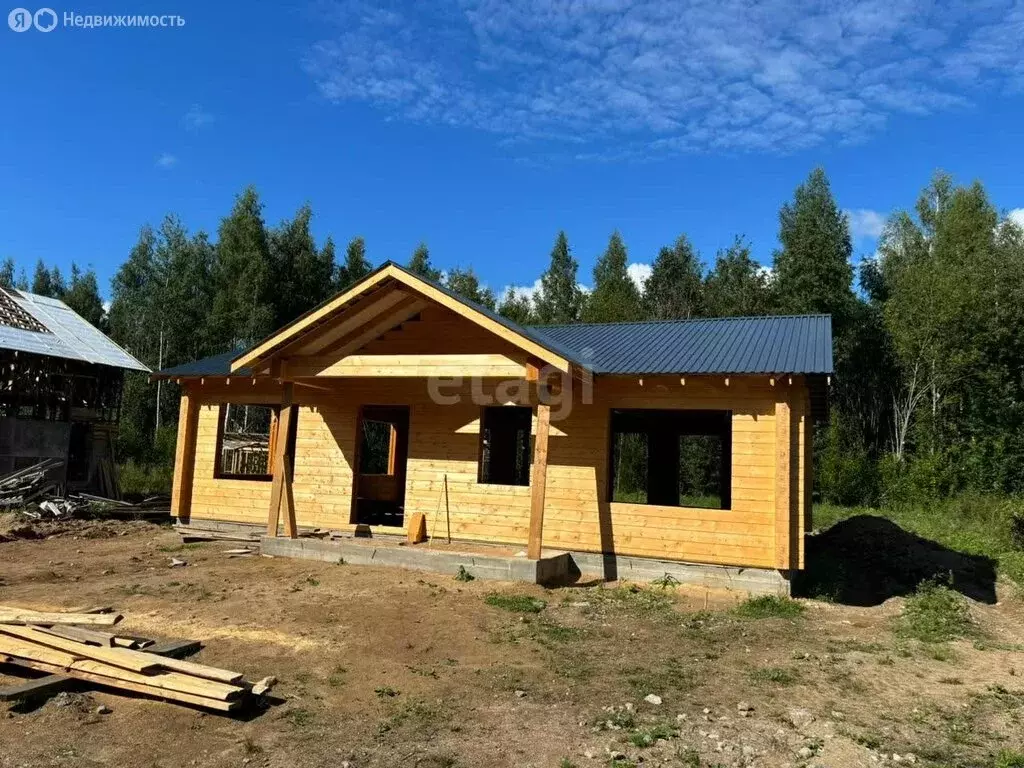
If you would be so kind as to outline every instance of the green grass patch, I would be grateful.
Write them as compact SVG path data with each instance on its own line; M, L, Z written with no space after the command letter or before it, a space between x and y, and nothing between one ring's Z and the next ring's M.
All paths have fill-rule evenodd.
M738 616L751 619L780 618L799 618L806 610L804 605L788 597L773 595L764 595L749 598L737 606L734 611Z
M762 667L751 670L749 676L752 681L756 683L770 683L778 685L792 685L798 681L798 675L796 671L790 668L778 667Z
M996 756L993 762L993 768L1024 768L1024 752L1013 750L1001 750Z
M638 695L645 696L652 693L660 695L667 693L692 689L697 684L694 672L675 659L669 659L659 664L654 663L640 667L631 667L623 670L623 675L627 683Z
M940 643L977 634L977 629L971 618L967 600L957 592L934 580L922 584L912 596L908 598L897 624L897 634L929 643Z
M485 604L507 611L519 613L540 613L548 604L543 600L526 595L522 595L495 593L490 593L485 598Z
M666 723L658 723L653 725L639 728L630 733L628 739L630 743L639 748L644 748L652 746L660 739L669 740L676 737L678 730Z

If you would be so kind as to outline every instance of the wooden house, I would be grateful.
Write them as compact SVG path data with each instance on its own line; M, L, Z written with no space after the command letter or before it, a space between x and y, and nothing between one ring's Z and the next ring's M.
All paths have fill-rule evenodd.
M179 518L266 526L268 536L295 536L299 527L402 535L417 513L424 515L428 532L440 531L456 540L499 543L525 549L529 559L553 549L608 562L694 563L787 574L804 566L804 531L810 519L812 422L825 413L827 380L832 371L831 325L828 316L794 316L531 327L517 325L389 262L361 281L242 353L221 355L157 373L183 387L171 512ZM237 445L262 452L265 460L238 459Z

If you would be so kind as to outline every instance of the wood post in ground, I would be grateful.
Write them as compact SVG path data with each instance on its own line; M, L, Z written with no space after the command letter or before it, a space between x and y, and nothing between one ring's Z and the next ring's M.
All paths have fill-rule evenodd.
M775 406L775 449L776 453L775 472L775 567L781 570L789 570L793 568L793 531L797 513L795 501L797 496L798 478L794 476L793 467L794 453L799 456L799 449L794 452L793 410L790 401L790 392L788 388L783 388Z
M297 534L295 520L294 500L292 494L292 463L290 434L295 417L296 408L293 404L293 384L285 381L279 415L276 421L275 437L273 441L274 453L272 457L272 480L267 529L267 536L277 536L282 502L285 507L285 533L291 538L295 538Z
M550 404L539 402L537 408L537 429L534 441L534 454L531 472L531 509L527 553L529 559L538 560L541 556L543 540L543 524L545 500L549 434L550 428Z
M199 404L197 397L184 388L180 399L179 422L171 501L171 515L185 521L189 520L192 494L196 448L198 430Z

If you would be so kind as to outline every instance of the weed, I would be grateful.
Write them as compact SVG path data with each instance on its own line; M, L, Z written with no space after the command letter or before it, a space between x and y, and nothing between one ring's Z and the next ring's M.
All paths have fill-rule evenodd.
M629 736L629 740L634 746L643 748L652 746L660 739L668 740L676 737L677 733L676 729L669 725L664 723L659 723L646 727L640 728L632 732Z
M579 639L585 634L581 628L567 626L547 619L539 619L530 623L530 632L534 639L543 643L547 641L558 643L564 643Z
M381 722L378 726L378 735L382 735L404 725L408 725L416 729L426 729L432 732L436 731L438 725L449 720L451 716L450 711L440 704L433 704L417 699L410 699L392 711L388 718Z
M320 585L320 581L312 576L306 576L305 583L311 586L315 587Z
M901 636L914 638L927 643L938 643L976 634L976 629L971 618L967 601L963 596L938 581L932 580L921 584L913 595L907 599L904 608L897 625L897 631Z
M749 675L751 680L758 683L773 683L779 685L791 685L798 681L798 676L795 670L781 667L764 667L752 670Z
M512 595L497 593L490 593L485 598L485 604L507 611L521 613L540 613L547 605L545 601L525 595Z
M282 716L293 725L299 727L303 727L312 723L314 719L314 714L305 708L296 708L290 710Z
M345 676L348 671L346 667L340 665L335 667L328 679L328 684L333 687L339 687L345 683Z
M454 580L461 582L470 582L475 580L475 577L462 565L460 565L457 572L454 577Z
M559 768L578 768L578 766L574 763L567 757L563 757L559 764Z
M392 698L397 697L400 693L399 691L389 686L382 686L374 689L375 694L380 698Z
M609 768L635 768L636 764L634 761L626 757L615 757L609 761Z
M700 768L701 762L699 753L690 746L677 755L679 758L683 766L687 768Z
M666 572L663 576L650 582L652 586L659 587L663 589L673 588L680 585L680 581L670 574Z
M692 671L683 667L677 659L670 659L659 665L652 665L640 667L634 667L624 670L624 675L628 684L639 694L643 695L691 689L696 685L695 677Z
M636 725L636 715L632 710L622 709L617 710L608 717L602 716L596 721L595 725L598 729L619 730L632 730Z
M963 680L958 677L942 677L936 681L942 684L953 685L963 685Z
M249 737L245 737L242 742L242 747L244 752L247 757L253 757L263 753L263 747L256 743Z
M805 606L789 597L770 595L762 595L764 596L751 597L735 608L736 615L745 618L753 619L776 618L796 618L804 614Z
M1001 750L996 756L993 763L993 768L1024 768L1024 752L1020 752L1015 750Z

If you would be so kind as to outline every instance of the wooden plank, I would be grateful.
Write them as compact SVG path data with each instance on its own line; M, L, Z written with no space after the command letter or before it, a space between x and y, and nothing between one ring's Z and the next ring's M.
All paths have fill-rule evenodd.
M96 645L102 647L115 647L113 634L94 631L73 626L54 625L48 628L42 627L34 627L46 633L83 643Z
M426 376L522 378L526 375L523 362L502 354L421 354L415 355L401 354L355 355L340 358L334 355L292 358L287 368L289 377L422 377Z
M66 652L16 638L0 637L0 652L10 656L57 665L68 671L75 670L102 675L109 678L148 685L159 688L226 701L240 696L243 692L242 687L201 678L175 671L145 675L84 657L83 651ZM95 648L83 644L78 647L86 650ZM159 659L164 662L175 662L175 659Z
M135 672L150 672L158 669L162 659L154 657L149 657L136 651L118 648L102 648L54 636L32 628L9 625L0 625L0 633L78 656L98 661Z
M47 697L60 691L65 690L74 685L73 679L61 674L50 674L21 683L0 688L0 701L17 701L36 698Z
M535 436L533 464L531 470L531 486L530 525L528 538L527 555L530 559L539 560L542 551L544 514L548 453L548 443L550 420L550 405L541 402L537 407L537 431Z
M327 327L310 335L313 337L294 350L300 355L316 355L352 333L372 322L386 312L400 305L410 303L410 295L404 290L390 290L381 295L372 294L347 310Z
M329 355L338 358L360 349L378 338L383 334L391 331L428 307L429 303L415 296L403 303L397 305L393 311L371 325L356 330L347 336L341 337L320 349L320 354Z
M776 433L775 446L776 454L775 477L775 564L777 568L787 570L791 568L790 536L792 487L791 458L791 443L792 439L791 428L792 413L788 397L788 389L784 389L781 393L784 399L777 400L775 411L775 429Z
M50 612L44 612L5 606L0 606L0 624L22 625L33 624L51 625L60 624L81 624L95 626L112 626L117 623L124 617L120 614L97 614Z
M171 516L181 519L188 519L192 500L199 414L199 403L197 397L187 387L182 390L179 409L178 437L176 447L170 511Z
M153 687L151 685L116 679L99 674L79 669L63 669L57 665L34 661L26 660L21 663L31 668L89 682L111 688L124 690L164 700L188 704L216 711L230 712L239 708L243 702L241 698L226 701Z
M289 443L288 437L294 416L293 397L293 386L290 382L286 382L283 387L282 400L277 426L277 434L274 441L275 447L275 453L271 458L273 470L273 478L271 487L269 508L267 522L267 536L278 536L278 526L280 517L281 501L285 483L289 481L285 477L285 463L284 459Z

